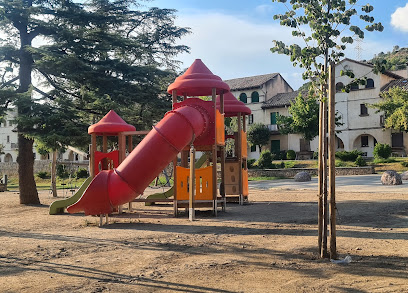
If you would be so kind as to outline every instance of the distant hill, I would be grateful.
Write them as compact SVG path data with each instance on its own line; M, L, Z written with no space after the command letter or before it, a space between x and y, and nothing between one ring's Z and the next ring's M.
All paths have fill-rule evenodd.
M377 61L387 60L386 66L386 70L394 71L406 69L407 68L408 58L408 48L400 48L397 46L395 46L392 52L386 52L388 53L380 52L379 54L375 55L373 59L367 61L370 63L373 63Z

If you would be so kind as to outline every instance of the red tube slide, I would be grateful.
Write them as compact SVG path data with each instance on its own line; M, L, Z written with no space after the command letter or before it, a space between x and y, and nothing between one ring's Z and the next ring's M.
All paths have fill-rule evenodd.
M209 115L205 109L195 104L191 103L193 99L187 99L185 105L167 113L164 117L121 164L114 170L106 170L99 173L93 180L81 198L74 204L68 207L67 212L72 213L85 212L86 215L90 215L107 214L112 212L113 208L131 201L143 192L154 179L177 155L183 148L190 144L192 140L205 132L210 122Z

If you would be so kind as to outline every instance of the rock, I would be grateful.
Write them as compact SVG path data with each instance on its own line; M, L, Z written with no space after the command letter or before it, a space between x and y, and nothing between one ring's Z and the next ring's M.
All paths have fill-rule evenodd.
M408 171L406 171L401 174L401 179L404 180L408 180Z
M390 170L391 171L386 171L382 174L381 181L383 185L401 185L402 183L401 175L399 175L396 171Z
M311 181L311 175L307 172L303 171L298 173L294 176L294 180L297 182L304 182Z

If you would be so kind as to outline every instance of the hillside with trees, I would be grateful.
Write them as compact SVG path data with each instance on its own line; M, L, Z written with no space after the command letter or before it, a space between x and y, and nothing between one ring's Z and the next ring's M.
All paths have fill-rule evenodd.
M373 59L369 60L368 62L375 64L377 61L381 62L384 60L386 61L385 65L385 69L393 71L402 70L407 68L408 58L408 48L401 48L398 46L394 46L393 51L391 52L386 52L388 53L381 52L375 55Z

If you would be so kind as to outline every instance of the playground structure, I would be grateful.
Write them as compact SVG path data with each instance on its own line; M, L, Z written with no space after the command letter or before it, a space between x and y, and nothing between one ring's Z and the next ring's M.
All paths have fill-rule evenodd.
M230 91L228 85L210 71L198 58L183 75L178 77L167 89L173 98L173 107L151 131L136 131L134 127L126 123L113 111L109 112L101 121L89 127L88 132L91 136L90 161L90 173L92 180L88 186L84 186L69 202L60 203L58 213L66 207L69 213L85 212L86 215L107 215L117 210L121 205L135 201L152 201L173 196L174 211L177 216L179 208L189 208L190 220L194 219L195 208L211 208L215 216L219 207L225 210L226 194L237 195L241 204L247 197L246 157L245 118L243 118L243 131L241 125L236 137L236 151L237 157L226 164L225 157L224 94ZM174 187L164 195L156 195L149 199L140 197L155 177L172 161L174 168ZM227 105L240 108L238 112L229 110L228 115L236 114L240 120L251 111L231 95L238 105L230 101ZM107 136L118 136L118 149L108 153ZM132 135L146 135L146 136L132 152ZM97 135L102 136L102 151L97 150ZM206 152L196 163L195 156L196 151ZM211 96L211 101L204 101L196 96ZM181 152L181 166L177 166L177 156ZM220 194L218 196L217 182L218 178L221 182ZM222 172L217 176L217 162ZM207 167L200 167L206 163ZM238 181L234 180L238 176Z
M49 213L52 214L56 214L63 213L65 208L77 202L81 197L95 176L102 170L108 170L116 167L123 161L125 154L119 150L108 152L108 137L118 137L119 148L122 146L120 138L124 135L121 134L130 132L137 133L135 127L126 123L121 117L117 115L115 111L111 110L97 123L92 125L88 128L88 132L91 136L90 155L89 169L90 177L86 180L72 197L66 199L53 202L50 206ZM102 136L102 144L98 149L97 138L98 136ZM131 144L131 136L129 140ZM141 132L142 134L147 132Z
M227 117L237 117L238 130L232 135L227 135L227 138L233 139L235 148L234 155L233 157L227 157L225 164L225 185L223 186L227 201L230 202L239 202L239 204L243 204L244 202L248 202L248 183L247 154L246 120L246 115L251 114L251 110L242 102L237 100L229 91L224 97L224 115ZM217 96L217 108L221 108L221 97Z

